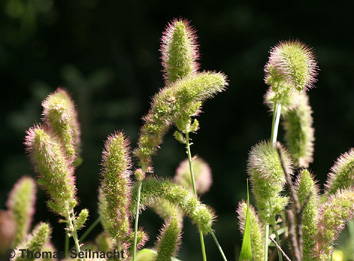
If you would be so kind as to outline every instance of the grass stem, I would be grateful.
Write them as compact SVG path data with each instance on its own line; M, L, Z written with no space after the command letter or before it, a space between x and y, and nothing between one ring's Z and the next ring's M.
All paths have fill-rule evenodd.
M133 254L133 261L137 260L136 259L137 245L138 228L139 218L139 213L140 203L141 195L142 181L138 181L138 186L137 199L137 203L135 217L134 233L134 237Z
M92 231L100 222L100 217L98 217L90 226L82 235L79 239L80 242L83 242L86 238Z

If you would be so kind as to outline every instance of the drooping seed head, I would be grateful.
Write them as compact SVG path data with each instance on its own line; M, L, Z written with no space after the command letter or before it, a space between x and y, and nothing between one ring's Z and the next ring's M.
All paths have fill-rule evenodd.
M36 126L29 129L26 134L25 143L26 148L29 153L31 159L35 170L38 174L38 183L46 190L50 197L50 200L47 205L56 213L65 217L67 216L67 208L71 209L75 207L77 203L75 195L76 194L75 181L72 167L66 159L65 155L61 146L57 139L41 126Z
M208 164L204 160L199 157L195 157L192 162L192 165L195 176L195 183L198 194L203 194L209 190L211 186L212 182L212 177L211 170ZM188 160L183 160L180 164L176 171L176 174L174 180L176 183L181 185L185 188L193 191L191 176L189 166Z
M318 216L319 202L318 193L318 189L313 178L311 173L305 169L300 172L297 182L296 189L299 201L302 208L302 223L303 245L303 257L304 261L310 261L314 259L313 255L316 239Z
M337 239L340 233L344 228L347 222L348 222L353 218L354 214L354 190L343 190L337 192L329 197L326 201L321 207L319 213L319 220L318 220L315 250L315 256L321 260L329 260L332 254L334 241Z
M22 177L15 185L10 194L7 203L8 208L11 212L16 225L16 236L14 242L14 246L16 246L25 239L31 225L32 219L34 212L34 208L36 195L36 187L35 183L33 179L29 177Z
M103 153L101 174L102 178L101 183L100 209L102 210L99 214L105 215L103 224L106 231L115 239L119 241L124 241L130 231L129 216L128 208L130 203L130 182L130 159L129 155L128 142L122 133L115 133L107 139Z
M285 184L285 176L279 156L276 148L274 148L270 142L261 142L253 147L249 153L248 168L248 173L252 183L253 191L256 201L256 205L260 215L261 220L266 223L273 222L275 215L281 212L287 203L287 198L281 196L280 193L282 191ZM292 173L291 166L291 161L286 151L281 146L281 151L285 167L288 173Z
M326 187L326 194L328 195L333 194L340 190L354 187L354 147L347 152L343 154L337 159L328 176Z
M259 220L258 216L254 208L250 205L249 206L249 213L251 228L251 241L252 255L255 261L256 260L264 260L264 235L263 226ZM239 222L240 231L243 233L244 232L246 216L247 212L247 203L243 201L241 202L240 202L238 206L237 211Z
M137 149L133 152L139 160L139 164L144 172L151 166L151 157L156 152L160 145L165 134L171 125L176 123L183 116L187 115L191 116L198 113L194 110L199 109L200 105L199 103L207 99L224 90L227 84L226 78L223 74L219 73L204 72L187 76L182 79L163 89L154 97L149 113L144 118L145 123L141 129Z
M57 90L46 98L42 104L43 108L43 119L45 123L53 134L57 136L63 147L67 159L71 162L77 159L79 153L80 139L80 130L74 103L69 95L64 89L58 88Z
M196 39L196 35L194 31L189 24L189 22L185 20L176 19L169 23L166 28L163 34L161 41L161 46L160 50L163 56L161 56L164 75L165 80L166 84L172 83L192 73L197 72L198 68L198 63L197 61L199 57L198 49L198 45Z
M213 211L208 207L200 202L197 197L193 195L190 191L185 189L179 185L173 183L167 180L158 179L154 178L146 178L143 182L142 186L141 195L141 203L140 208L143 209L147 206L151 205L157 202L162 199L169 201L172 204L177 207L197 225L204 234L208 234L212 229L212 224L215 217ZM132 212L136 209L137 199L137 186L134 187L132 206L130 208Z
M281 42L271 50L269 60L265 67L265 71L266 75L265 79L266 83L272 87L275 92L278 88L284 88L280 85L286 84L291 86L288 87L301 91L311 88L316 80L317 70L317 65L313 54L310 48L298 41L284 41L286 42Z

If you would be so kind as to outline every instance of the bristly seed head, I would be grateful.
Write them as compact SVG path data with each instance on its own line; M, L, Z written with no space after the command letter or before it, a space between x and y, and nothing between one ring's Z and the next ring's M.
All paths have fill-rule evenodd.
M79 153L80 139L80 130L76 112L75 105L69 95L64 89L58 88L55 92L51 94L46 98L42 104L43 108L43 120L52 133L56 135L63 146L66 157L71 163L77 159Z
M265 71L266 75L265 80L272 88L277 88L277 85L281 85L285 84L290 85L290 87L299 91L308 89L312 87L316 80L318 68L313 54L310 48L298 41L284 41L286 42L281 42L271 50L269 60L265 67ZM278 87L282 89L282 86Z
M100 215L102 218L102 223L105 229L112 237L114 239L120 242L124 242L127 238L130 229L128 208L130 204L131 191L130 184L130 159L129 155L128 142L122 133L115 133L107 139L103 153L102 162L102 168L101 172L102 178L100 190L101 190L99 199L100 201Z
M72 167L67 160L63 151L63 148L57 138L49 133L43 126L36 126L29 129L26 134L25 141L25 145L34 166L35 171L38 173L38 183L47 191L51 198L48 205L54 212L64 217L67 217L68 209L72 209L76 206L77 202L75 195L76 193L75 180Z
M196 39L197 38L194 29L192 29L188 21L179 19L175 19L170 23L167 26L163 34L161 41L161 46L160 50L162 54L161 60L162 60L163 71L166 84L172 83L179 79L183 78L191 73L195 73L198 69L198 65L197 61L199 57L198 49L198 45Z

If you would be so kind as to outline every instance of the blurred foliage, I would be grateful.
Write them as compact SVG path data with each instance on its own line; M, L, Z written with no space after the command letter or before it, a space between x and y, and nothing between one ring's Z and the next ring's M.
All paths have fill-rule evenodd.
M353 145L354 115L354 54L353 49L354 41L350 36L352 25L352 10L348 5L319 1L272 2L252 1L179 1L171 8L166 1L62 0L0 0L0 62L1 88L0 117L2 121L0 132L1 149L0 154L0 204L3 209L7 194L16 180L22 175L33 173L22 144L25 130L40 119L41 100L58 86L64 86L73 96L78 106L83 138L82 154L84 161L77 173L81 208L87 207L95 214L100 156L105 137L115 130L125 130L134 148L142 116L147 112L152 95L163 86L158 48L161 32L168 21L175 17L186 17L198 31L203 68L224 71L230 78L230 87L226 93L207 103L200 118L201 131L193 137L193 152L204 158L210 164L215 180L211 190L202 199L214 208L218 216L215 229L230 259L238 254L241 243L241 236L237 229L235 210L237 202L246 195L246 161L249 148L260 140L269 138L271 119L262 101L266 89L263 79L263 68L270 48L280 40L299 39L313 47L321 69L316 89L310 91L310 100L313 108L316 132L315 161L311 168L322 184L327 172L335 159ZM183 149L169 134L156 158L156 173L161 176L173 176L178 163L185 158ZM186 221L183 244L180 256L182 260L197 260L200 253L194 249L198 235L193 226ZM43 192L39 192L36 219L56 223L57 218L46 209ZM153 233L158 231L161 221L149 211L141 219L146 230ZM218 253L210 237L206 242L211 261L219 259ZM55 245L63 247L62 227L54 226Z

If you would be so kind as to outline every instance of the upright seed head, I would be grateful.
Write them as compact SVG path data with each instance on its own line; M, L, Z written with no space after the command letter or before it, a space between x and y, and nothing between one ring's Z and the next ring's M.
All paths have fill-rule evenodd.
M41 252L45 245L49 240L51 232L51 230L50 226L46 223L39 223L34 229L31 235L26 238L17 248L16 254L13 260L18 261L32 261L36 258L33 255L33 258L25 256L23 259L21 256L21 252L18 250L22 249L26 249L30 252L36 253L37 252Z
M183 115L190 115L197 113L195 109L201 107L195 103L201 102L224 90L227 84L226 78L223 74L219 73L204 72L188 76L174 83L170 86L161 90L154 98L149 112L144 118L145 122L141 130L138 143L138 148L133 152L138 157L140 166L144 172L151 167L151 157L157 150L162 142L163 137L171 125L176 123Z
M161 41L161 46L160 50L162 54L162 63L165 81L167 85L168 84L172 83L192 73L196 73L198 69L198 65L197 61L199 56L198 51L198 45L196 41L196 36L194 31L186 20L181 20L177 19L169 23L164 32Z
M102 176L101 184L100 209L104 212L100 212L101 216L105 215L103 224L105 229L112 237L118 241L124 241L130 231L129 216L128 208L130 203L130 174L129 170L130 166L130 161L128 143L126 139L122 133L115 133L107 139L103 153L101 177Z
M195 176L195 183L198 194L203 194L209 190L211 186L212 182L212 177L211 170L208 164L204 160L199 157L195 157L192 162L192 166ZM181 185L185 188L193 191L192 183L189 166L188 160L183 160L180 164L176 171L176 176L175 174L174 180L176 183Z
M251 227L251 243L252 253L254 260L260 260L258 261L264 260L264 235L263 226L260 221L254 208L250 205L249 212L250 221ZM240 230L242 233L244 232L246 216L247 214L247 203L243 201L239 203L237 210L238 218L239 220Z
M338 190L354 187L354 147L347 152L342 155L337 159L328 176L326 187L326 195L335 194Z
M63 152L62 147L55 137L50 134L42 126L36 126L29 129L26 134L25 145L32 161L35 170L38 174L38 183L46 190L50 197L50 200L47 205L56 213L65 217L67 216L67 208L73 209L77 203L75 195L76 191L73 170L66 158Z
M313 253L315 245L317 229L318 214L319 202L318 193L318 189L313 178L311 173L305 169L300 172L297 182L296 189L299 201L302 208L302 222L303 244L303 257L304 261L310 261L314 259Z
M312 126L313 122L312 114L312 110L309 104L308 97L305 92L303 92L292 95L292 99L297 99L297 105L292 109L285 112L283 116L283 123L285 131L285 138L287 147L295 165L298 167L306 168L313 160L314 144L314 130Z
M317 64L310 48L298 41L286 41L280 43L271 50L269 60L265 67L265 71L266 75L265 79L266 83L272 87L275 92L278 88L284 88L283 84L289 85L288 87L301 91L312 87L313 83L316 81L317 69Z
M285 184L285 176L279 156L277 151L270 142L261 142L252 148L249 155L248 166L248 171L252 184L257 207L262 221L266 223L271 223L274 221L275 215L280 213L284 208L287 203L287 198L281 196L280 193L282 191ZM286 151L282 147L281 150L285 167L288 173L291 173L291 161Z
M28 233L32 220L34 212L34 208L36 195L36 187L35 183L33 179L29 177L22 177L15 185L10 194L7 202L7 206L12 215L16 225L16 236L14 242L14 246L16 246L21 242L22 242Z
M328 200L321 206L319 213L319 220L318 220L315 250L315 256L321 260L328 260L331 256L333 249L333 243L338 237L340 233L344 228L346 223L352 219L354 215L354 190L343 190L338 192L335 194L330 196Z
M74 103L69 95L65 90L58 88L57 90L46 98L42 104L43 108L43 119L45 123L48 127L52 133L56 135L63 146L66 158L71 162L77 159L79 153L80 139L80 130Z

